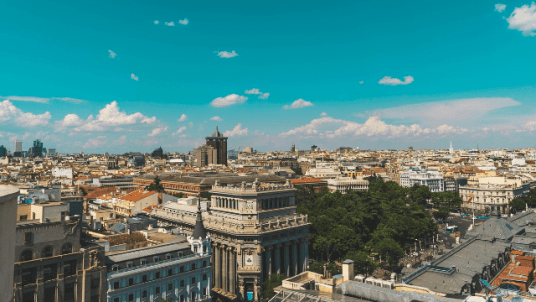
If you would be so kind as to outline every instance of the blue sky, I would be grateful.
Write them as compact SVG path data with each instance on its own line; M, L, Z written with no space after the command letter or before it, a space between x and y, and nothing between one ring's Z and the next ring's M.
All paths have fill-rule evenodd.
M287 150L293 142L299 150L315 144L323 148L349 146L370 149L403 148L447 148L451 140L456 148L535 147L536 113L536 59L536 4L528 1L456 1L447 3L384 1L310 1L71 1L5 1L0 3L0 96L0 143L13 150L15 139L22 139L25 150L36 137L42 139L47 147L63 152L100 152L149 151L161 145L166 151L187 151L203 143L203 137L211 134L216 126L228 135L230 147L251 146L258 150Z

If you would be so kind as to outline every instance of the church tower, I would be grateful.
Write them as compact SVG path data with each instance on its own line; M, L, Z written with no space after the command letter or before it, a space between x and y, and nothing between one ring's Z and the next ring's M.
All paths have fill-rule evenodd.
M211 249L210 236L207 236L206 231L203 224L201 208L200 207L200 200L198 200L198 207L196 223L191 236L190 235L187 239L191 246L192 252L201 256L208 255L211 253Z

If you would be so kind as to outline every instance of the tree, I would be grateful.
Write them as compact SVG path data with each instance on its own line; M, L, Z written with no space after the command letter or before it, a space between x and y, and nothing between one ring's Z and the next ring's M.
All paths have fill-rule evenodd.
M434 211L433 214L434 218L439 219L445 220L445 219L449 217L450 213L449 209L445 207L441 207L437 210L439 211Z
M153 183L146 187L146 190L151 191L163 192L164 190L163 186L160 183L160 179L156 176Z
M376 269L377 265L375 261L369 257L369 255L363 251L351 251L346 255L345 259L350 259L354 261L354 273L357 274L363 274L367 276L373 272Z
M275 295L274 288L279 286L281 285L283 280L287 278L284 274L271 274L263 283L263 296L265 299L269 299L273 297Z
M185 196L185 194L183 193L176 193L178 194L174 194L173 196L179 198L184 198Z
M526 202L521 198L516 198L509 202L509 205L511 209L513 212L522 211L526 209Z

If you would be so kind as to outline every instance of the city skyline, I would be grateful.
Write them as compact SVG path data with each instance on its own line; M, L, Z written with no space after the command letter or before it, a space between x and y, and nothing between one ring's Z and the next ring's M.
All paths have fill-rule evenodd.
M531 72L536 64L531 58L536 41L536 3L526 1L432 4L420 0L409 3L358 3L354 1L314 2L307 1L258 3L241 2L201 4L162 2L157 5L148 2L70 3L29 1L23 5L18 3L3 4L0 25L7 29L3 39L10 46L0 49L0 144L14 151L15 140L23 140L23 151L36 139L60 152L115 153L130 151L150 152L161 145L166 151L188 151L204 143L204 137L211 134L217 126L229 140L229 147L250 146L260 151L289 150L292 143L299 149L308 149L314 144L325 149L348 146L366 149L448 148L451 140L455 149L536 147L529 142L536 129L536 104L533 99L536 88Z

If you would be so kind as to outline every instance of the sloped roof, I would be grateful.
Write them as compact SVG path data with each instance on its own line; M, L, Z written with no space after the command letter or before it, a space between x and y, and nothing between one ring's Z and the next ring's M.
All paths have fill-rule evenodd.
M157 194L157 191L151 191L149 192L145 191L141 191L137 190L120 198L122 200L130 201L135 202L147 197L148 197L154 194Z
M206 238L206 231L203 224L202 215L199 205L198 206L197 217L196 222L192 235L193 238L196 239L202 238L202 239Z
M511 217L507 220L519 226L526 226L530 224L535 224L536 222L536 212L532 211L527 211L523 213L519 213Z
M501 217L494 216L492 215L489 219L484 222L473 229L467 232L466 237L477 237L484 239L493 239L493 238L505 240L509 240L516 235L524 233L524 228L521 227Z

